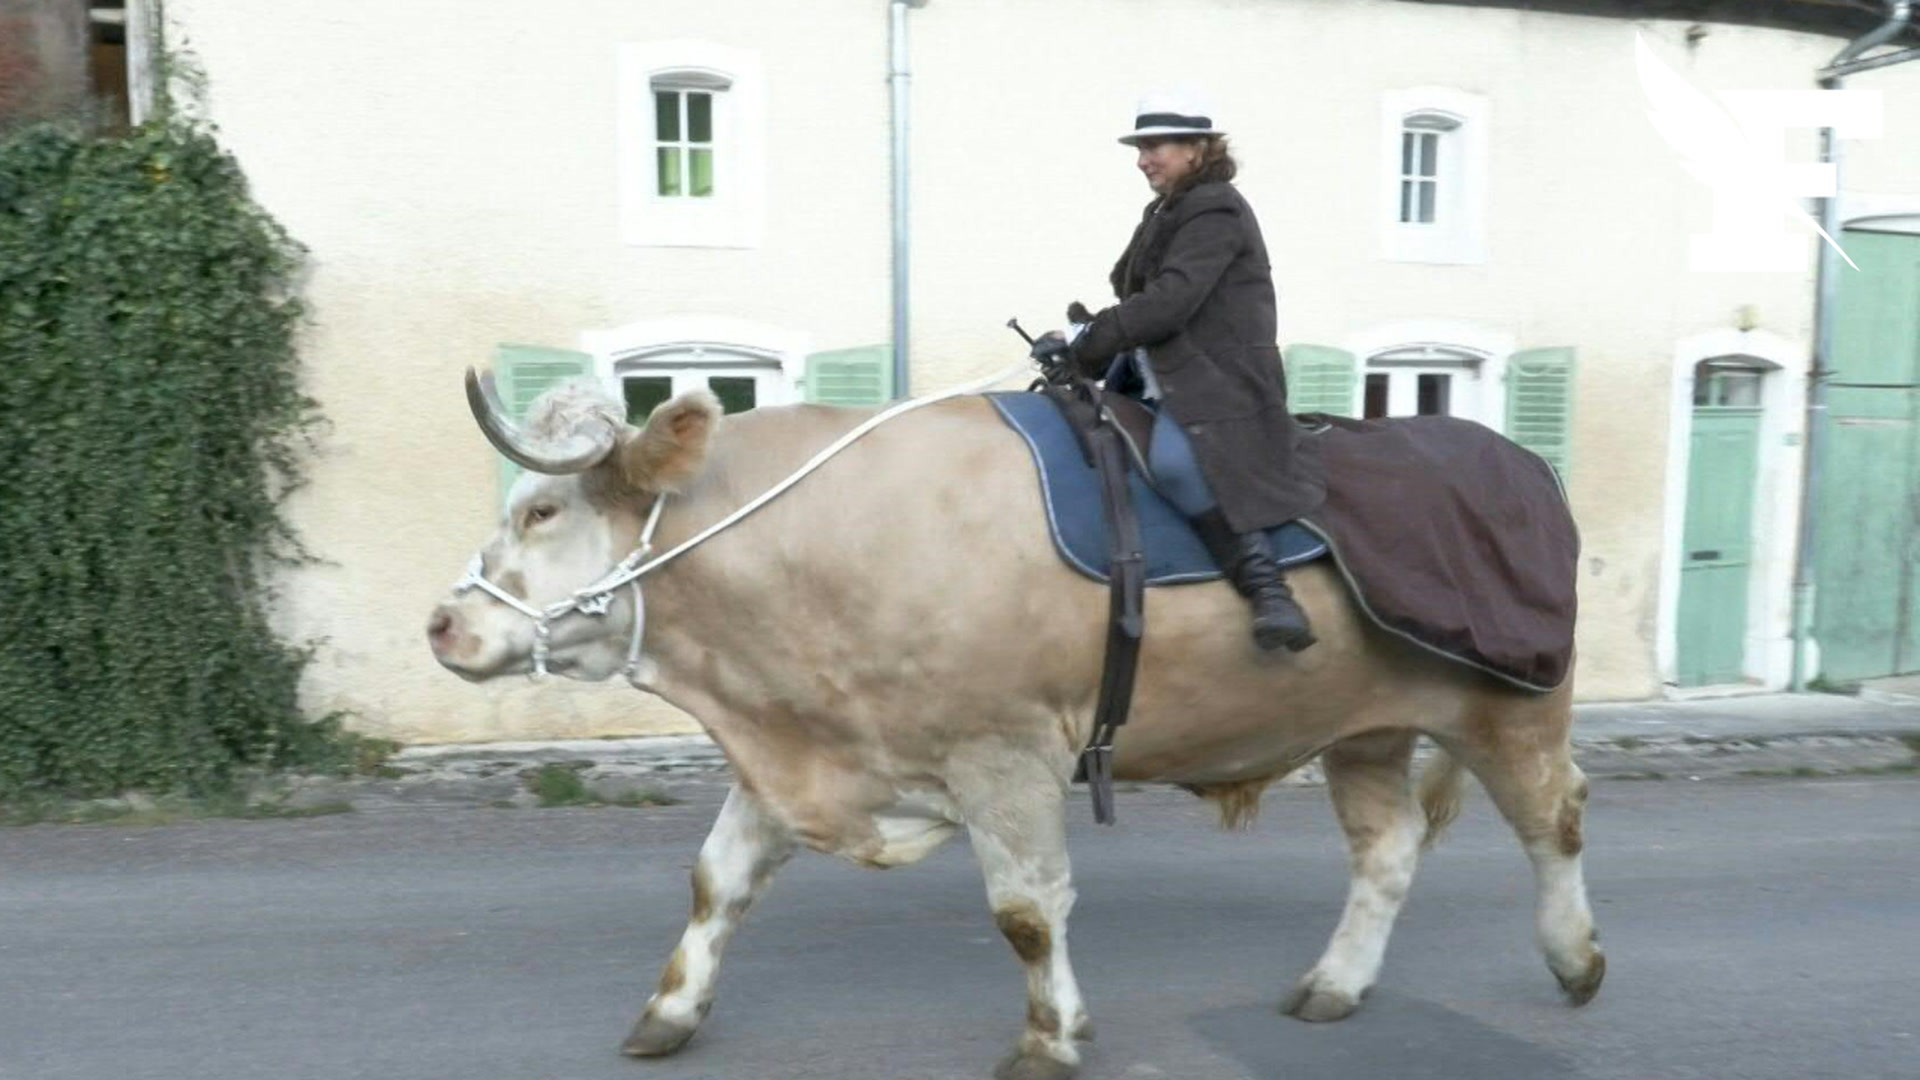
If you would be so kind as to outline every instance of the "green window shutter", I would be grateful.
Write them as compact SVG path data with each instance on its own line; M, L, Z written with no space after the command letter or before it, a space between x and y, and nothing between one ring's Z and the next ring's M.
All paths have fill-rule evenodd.
M1319 413L1347 417L1356 416L1355 393L1357 377L1357 363L1353 354L1337 348L1308 344L1295 344L1284 350L1289 409L1296 413Z
M593 361L588 353L541 346L503 343L495 346L493 366L496 388L512 419L519 420L525 417L534 401L544 392L569 379L590 374ZM503 499L521 470L502 456L500 460L500 491Z
M805 401L826 404L856 406L872 406L887 403L893 396L892 350L888 344L816 352L808 356L802 389Z
M1523 350L1512 355L1508 362L1506 394L1506 436L1550 462L1564 481L1570 470L1571 428L1575 351L1572 347L1552 347Z

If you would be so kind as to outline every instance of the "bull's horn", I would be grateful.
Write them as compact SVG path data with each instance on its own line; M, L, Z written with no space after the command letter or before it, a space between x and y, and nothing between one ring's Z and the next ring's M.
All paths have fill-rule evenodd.
M558 475L582 472L605 459L615 446L616 433L602 424L593 433L574 433L563 441L547 444L526 435L509 419L497 393L491 372L483 375L470 368L466 372L466 391L471 411L487 439L501 454L522 467L535 472Z

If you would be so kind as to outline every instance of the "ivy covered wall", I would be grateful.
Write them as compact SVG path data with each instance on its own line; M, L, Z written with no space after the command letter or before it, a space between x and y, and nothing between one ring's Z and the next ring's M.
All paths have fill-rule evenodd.
M279 502L300 479L304 437L316 414L300 390L295 342L302 306L293 291L301 250L250 198L240 169L206 129L175 117L112 139L53 125L26 128L0 141L0 798L29 794L96 795L132 788L207 791L247 769L317 762L338 752L335 724L303 717L295 692L306 654L276 637L268 618L273 569L302 553L278 513Z

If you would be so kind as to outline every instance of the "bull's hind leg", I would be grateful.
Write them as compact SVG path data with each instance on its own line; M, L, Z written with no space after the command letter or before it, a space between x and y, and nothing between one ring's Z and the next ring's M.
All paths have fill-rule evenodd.
M1425 820L1411 790L1410 763L1415 737L1412 732L1382 732L1346 739L1321 755L1331 799L1350 846L1351 883L1345 909L1322 957L1299 981L1281 1007L1284 1013L1309 1021L1339 1020L1352 1013L1375 983L1393 925L1415 871Z
M1536 936L1549 967L1573 1004L1584 1004L1596 994L1607 971L1584 883L1582 864L1584 807L1589 793L1586 778L1572 759L1569 739L1571 713L1565 692L1526 703L1532 707L1489 716L1473 727L1462 756L1515 831L1532 864L1536 882Z
M1090 1036L1085 1007L1068 957L1066 935L1068 914L1074 901L1065 837L1063 795L1054 776L1036 775L996 784L991 798L970 799L967 807L969 834L984 872L990 905L997 925L1025 968L1028 1000L1025 1030L1015 1050L995 1071L999 1080L1062 1080L1075 1074L1079 1059L1074 1038Z
M689 922L679 943L660 976L656 990L621 1047L624 1053L636 1056L662 1056L679 1050L693 1035L712 1006L721 955L727 941L769 879L792 855L795 843L788 832L764 812L756 798L737 785L732 788L714 826L703 845L692 874L693 901Z

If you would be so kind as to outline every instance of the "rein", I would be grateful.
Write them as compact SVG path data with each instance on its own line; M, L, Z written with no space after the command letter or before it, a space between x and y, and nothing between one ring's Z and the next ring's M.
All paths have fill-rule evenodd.
M635 547L596 581L547 607L536 608L486 578L482 554L476 553L451 591L457 595L475 587L534 622L535 635L530 676L536 680L547 675L552 625L560 618L574 614L603 618L609 612L615 593L624 586L631 589L634 611L628 654L623 673L634 686L639 686L646 609L639 579L682 555L763 507L880 425L913 410L952 398L981 392L1025 370L1029 362L1024 360L990 377L924 397L900 402L874 415L834 441L782 481L712 525L654 559L648 560L667 494L657 495Z

